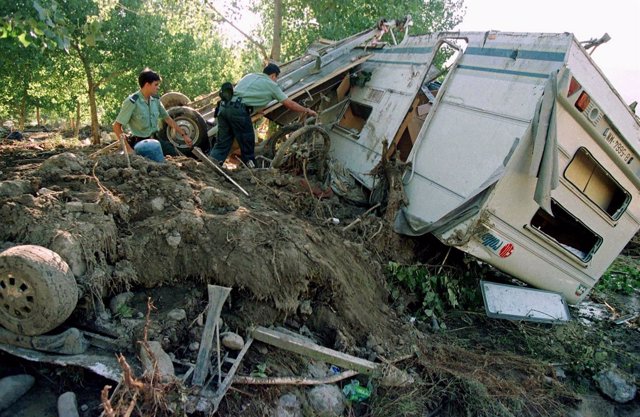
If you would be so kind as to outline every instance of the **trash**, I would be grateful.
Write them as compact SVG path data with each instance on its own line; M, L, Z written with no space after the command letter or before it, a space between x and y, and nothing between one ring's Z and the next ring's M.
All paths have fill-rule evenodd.
M341 371L340 367L339 367L335 365L331 365L329 369L329 374L332 375L336 375L340 373Z
M343 387L342 391L346 398L351 402L361 402L368 399L371 395L372 389L371 382L366 386L360 386L360 382L355 379L348 384Z

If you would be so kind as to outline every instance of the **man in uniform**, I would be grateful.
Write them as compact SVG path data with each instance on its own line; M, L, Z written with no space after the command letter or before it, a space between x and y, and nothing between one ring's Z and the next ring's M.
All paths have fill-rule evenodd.
M124 142L128 152L134 152L149 159L159 162L164 161L164 154L171 155L177 155L171 143L162 143L153 137L158 127L158 119L162 119L182 137L187 145L191 146L192 142L188 135L182 130L168 114L157 96L158 88L162 78L153 71L147 68L139 74L138 81L140 90L126 98L113 125L113 131L120 138L123 134L123 126L128 126L131 132L129 140Z
M255 135L251 115L253 111L262 109L274 99L290 110L307 114L313 116L317 116L316 112L299 104L288 98L276 82L280 69L276 64L268 64L261 74L255 73L249 74L242 78L234 88L233 97L229 102L222 102L219 109L217 118L218 128L217 140L209 155L215 162L221 165L227 157L235 137L239 144L241 152L241 159L249 167L255 167Z

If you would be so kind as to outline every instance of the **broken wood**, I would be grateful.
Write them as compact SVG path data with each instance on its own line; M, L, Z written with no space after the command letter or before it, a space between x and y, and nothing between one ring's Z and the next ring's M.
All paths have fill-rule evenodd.
M293 336L274 330L258 326L259 327L250 328L248 332L254 339L273 346L296 353L329 363L337 365L343 368L354 370L364 374L378 376L380 377L380 385L385 386L404 386L413 383L413 378L403 371L390 364L382 364L376 363L314 344L297 337Z
M210 355L213 342L214 334L218 328L219 319L222 307L231 290L231 288L212 285L208 285L208 307L207 316L193 376L192 385L202 386L210 369ZM216 341L219 349L219 336ZM218 356L218 368L220 365L220 361Z
M362 221L362 218L366 217L368 214L377 208L380 207L381 203L377 203L377 204L373 206L366 211L361 215L359 216L353 221L341 230L346 231L350 229L354 226Z
M307 356L348 369L356 370L361 373L369 375L373 374L378 370L378 366L373 362L320 346L292 336L277 331L259 326L249 331L253 338L259 341L293 352Z
M314 379L299 377L267 377L263 378L247 376L236 376L233 381L234 384L261 385L313 385L332 384L345 379L358 375L360 372L353 370L349 370L344 372L324 378Z

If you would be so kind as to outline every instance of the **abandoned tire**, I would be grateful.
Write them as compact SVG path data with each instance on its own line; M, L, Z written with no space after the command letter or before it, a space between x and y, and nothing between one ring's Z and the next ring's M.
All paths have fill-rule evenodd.
M163 105L167 111L173 107L186 106L191 100L185 95L179 92L168 92L161 96L160 100Z
M256 155L260 155L264 157L269 159L273 159L275 155L277 150L287 139L289 134L301 128L303 124L297 123L293 123L288 125L283 126L276 132L261 144L257 145L255 151Z
M199 146L205 153L211 147L207 135L207 125L203 117L196 111L188 107L174 107L168 110L169 115L181 128L190 138L194 146ZM176 143L179 151L189 154L192 146L186 145L182 137L175 134L175 130L163 122L158 134L158 138L166 141L170 139Z
M32 245L25 245L9 248L0 254L0 325L15 333L30 336L37 335L48 332L61 324L71 315L77 303L79 291L74 276L66 262L56 253L44 247Z

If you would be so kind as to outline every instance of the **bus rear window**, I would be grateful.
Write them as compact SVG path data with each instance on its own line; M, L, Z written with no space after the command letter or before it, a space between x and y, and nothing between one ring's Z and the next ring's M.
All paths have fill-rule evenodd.
M615 220L619 219L627 207L631 199L630 194L619 185L612 177L593 157L583 146L576 153L564 172L564 177L580 191L584 195L610 217Z

